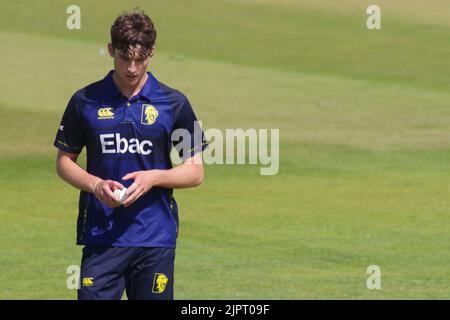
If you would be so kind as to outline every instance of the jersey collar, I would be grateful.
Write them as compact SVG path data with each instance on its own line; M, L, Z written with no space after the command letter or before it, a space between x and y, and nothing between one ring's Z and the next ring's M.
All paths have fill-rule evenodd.
M133 101L137 97L141 97L145 98L150 101L154 95L155 92L158 86L158 82L156 78L152 74L151 72L147 72L148 77L144 85L141 90L137 95L133 96ZM114 98L122 95L122 94L117 87L114 82L112 76L114 70L110 70L103 80L103 93L105 97L110 98Z

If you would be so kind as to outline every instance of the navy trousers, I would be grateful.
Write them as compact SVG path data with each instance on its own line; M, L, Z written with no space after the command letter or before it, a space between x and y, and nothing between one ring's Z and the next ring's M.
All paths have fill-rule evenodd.
M80 274L80 288L78 291L78 300L117 300L121 299L125 290L128 300L173 300L174 268L175 248L129 247L114 247L95 245L88 245L83 248L83 251Z

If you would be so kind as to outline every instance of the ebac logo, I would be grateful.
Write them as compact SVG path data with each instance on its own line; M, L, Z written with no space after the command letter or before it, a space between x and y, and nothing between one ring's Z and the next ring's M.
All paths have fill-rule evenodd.
M122 154L129 153L136 154L149 155L152 151L151 149L153 146L152 142L148 140L139 141L137 138L132 138L129 140L121 137L120 132L115 134L101 134L99 136L103 154Z
M111 107L103 107L98 110L98 119L114 119L114 115L113 108Z

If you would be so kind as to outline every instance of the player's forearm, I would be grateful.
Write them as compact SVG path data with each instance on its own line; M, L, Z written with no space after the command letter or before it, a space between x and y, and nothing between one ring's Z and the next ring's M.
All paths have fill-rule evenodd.
M88 173L87 171L82 168L74 161L67 157L60 157L57 161L57 173L62 179L70 184L76 188L88 192L93 192L94 187L97 182L101 179Z
M185 163L171 169L167 170L159 170L159 172L156 184L158 186L168 188L186 188L198 186L202 183L204 176L204 172L203 165L199 164Z

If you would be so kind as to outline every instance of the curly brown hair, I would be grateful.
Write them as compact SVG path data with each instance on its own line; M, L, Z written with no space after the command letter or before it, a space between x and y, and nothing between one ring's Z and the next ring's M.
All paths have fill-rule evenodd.
M133 56L137 54L142 57L146 57L150 55L156 41L156 30L152 21L149 16L145 14L143 10L137 8L128 12L124 12L118 16L111 27L110 34L111 32L111 41L113 48L120 50L127 56ZM140 44L140 49L139 53L132 52L131 48L136 46Z

